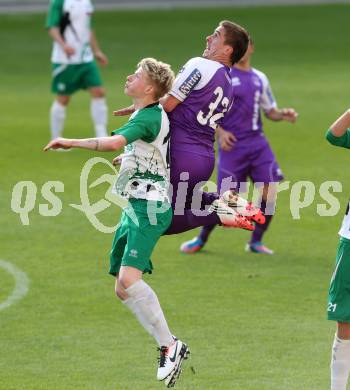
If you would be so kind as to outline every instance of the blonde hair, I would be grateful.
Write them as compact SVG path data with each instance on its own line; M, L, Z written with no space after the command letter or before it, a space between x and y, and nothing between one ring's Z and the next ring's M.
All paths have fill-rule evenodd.
M153 58L144 58L138 63L137 67L145 71L155 89L155 98L158 99L160 98L170 91L175 77L174 73L171 68L169 64L164 63Z

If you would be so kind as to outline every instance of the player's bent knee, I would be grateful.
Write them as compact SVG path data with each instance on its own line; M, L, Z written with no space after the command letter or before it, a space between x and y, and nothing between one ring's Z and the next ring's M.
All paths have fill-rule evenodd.
M61 105L66 106L67 106L70 100L70 96L66 95L57 95L56 99Z
M117 297L121 300L124 300L128 298L128 296L124 289L125 288L121 288L123 287L118 283L115 287L115 293Z
M340 322L338 322L337 325L337 336L341 339L349 340L350 338L350 323Z
M94 98L101 98L105 97L105 89L103 88L94 88L90 89L91 96Z
M117 287L118 286L120 287L118 288L126 289L132 285L130 284L134 284L133 283L132 279L127 276L129 275L122 275L124 276L119 276L118 281Z

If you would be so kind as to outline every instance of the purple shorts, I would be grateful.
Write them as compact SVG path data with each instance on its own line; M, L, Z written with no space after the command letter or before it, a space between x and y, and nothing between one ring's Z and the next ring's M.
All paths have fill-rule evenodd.
M281 170L276 160L269 143L265 140L264 143L245 145L236 144L231 152L225 152L220 149L218 163L218 186L219 192L222 185L224 191L230 188L245 191L241 183L245 183L249 178L255 183L263 183L280 182L284 178ZM236 184L228 185L231 182Z
M215 165L215 157L214 152L211 157L185 151L179 151L172 149L171 154L171 167L170 172L172 188L172 203L176 215L176 209L182 204L187 209L192 209L193 197L203 198L204 204L211 204L213 198L206 200L206 196L208 193L201 191L199 187L209 180L214 169ZM181 182L182 184L183 189L180 188Z

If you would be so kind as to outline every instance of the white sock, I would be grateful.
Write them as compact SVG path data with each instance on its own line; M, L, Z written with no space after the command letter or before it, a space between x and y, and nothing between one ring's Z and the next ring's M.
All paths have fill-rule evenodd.
M63 131L64 124L66 116L66 106L65 106L61 104L56 100L55 100L52 105L50 111L50 123L51 139L54 139L61 136Z
M173 342L173 338L168 326L156 295L150 286L141 279L125 290L129 297L125 302L125 303L131 310L134 313L141 324L156 340L159 346L170 346Z
M331 390L346 390L350 369L350 340L343 340L335 336L335 337L332 349L331 370Z
M95 129L96 137L103 137L107 136L107 107L106 100L103 96L103 98L92 98L91 103L90 110L91 108L91 114L94 124Z
M138 308L138 306L134 304L134 299L130 297L127 299L122 301L122 303L128 307L132 313L136 316L138 320L143 326L148 333L152 336L153 336L153 325L148 323Z

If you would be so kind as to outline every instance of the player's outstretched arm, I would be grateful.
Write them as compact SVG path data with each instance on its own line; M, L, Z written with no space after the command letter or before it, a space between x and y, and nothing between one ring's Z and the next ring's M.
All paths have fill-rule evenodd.
M350 109L349 109L343 113L330 127L330 130L332 134L336 137L340 137L344 135L347 131L348 128L350 128Z
M342 147L350 149L350 110L348 109L331 125L329 129L326 133L326 138L328 142L335 146Z
M83 139L73 139L57 138L51 141L45 146L44 151L47 151L51 149L64 149L79 148L104 152L107 151L115 151L123 147L128 143L125 137L121 135L115 135L110 137L106 137Z
M177 105L181 103L181 101L175 98L175 97L171 95L167 95L160 99L160 103L163 107L166 112L170 112L174 110ZM135 110L134 105L133 105L117 110L113 111L113 116L123 116L132 114Z
M298 115L298 113L292 108L284 108L280 109L276 108L272 108L271 110L265 113L266 117L271 120L276 121L283 121L281 120L287 121L291 123L295 123L297 119Z
M181 101L173 96L169 94L160 99L160 103L163 107L166 112L172 112L176 107L178 105L182 102Z
M113 116L123 116L132 114L135 110L134 105L133 105L117 110L113 111Z

